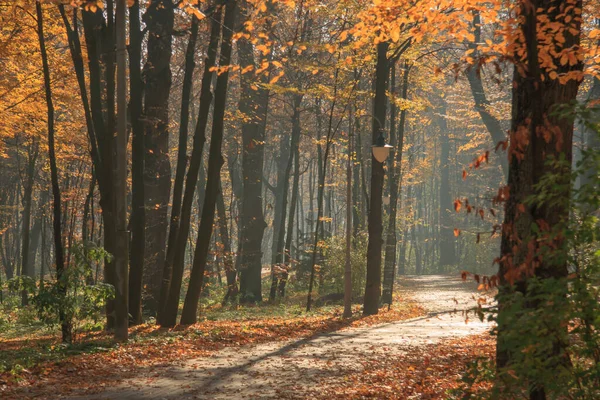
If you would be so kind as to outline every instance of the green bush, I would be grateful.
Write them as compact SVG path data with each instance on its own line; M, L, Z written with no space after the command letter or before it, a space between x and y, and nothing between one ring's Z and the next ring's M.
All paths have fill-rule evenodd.
M93 274L93 264L102 262L106 259L110 259L111 255L102 248L92 243L78 243L71 248L74 262L66 268L62 278L62 283L67 289L66 296L61 294L58 282L54 279L42 281L38 287L34 278L23 276L14 278L6 282L6 287L10 292L19 293L25 290L29 293L31 306L16 309L16 303L13 310L18 316L15 322L22 325L31 324L38 320L50 327L60 324L60 313L64 313L65 317L73 324L76 330L84 328L88 329L98 327L100 322L103 318L104 307L107 300L114 298L114 286L103 283L90 284ZM11 305L10 301L4 305L5 309ZM11 297L18 299L16 295Z
M338 293L344 293L344 279L346 248L346 236L333 236L325 241L323 248L324 258L324 262L319 272L323 274L323 280L324 286L322 292L332 291ZM363 295L365 286L366 274L366 265L368 238L366 232L360 232L353 240L350 258L352 271L352 291L353 297L359 297Z

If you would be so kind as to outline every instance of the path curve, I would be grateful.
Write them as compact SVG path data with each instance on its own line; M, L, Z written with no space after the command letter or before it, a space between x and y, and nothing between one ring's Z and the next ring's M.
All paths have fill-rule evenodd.
M126 400L149 399L229 399L302 398L302 389L314 388L317 383L341 370L347 371L352 364L361 369L360 360L367 356L402 354L405 348L437 343L445 339L462 337L483 332L491 328L489 323L480 321L472 315L467 320L463 312L474 307L479 296L473 283L466 283L454 277L432 275L428 276L407 276L400 280L399 287L417 301L428 311L428 315L410 320L362 328L352 328L303 339L223 349L212 356L188 361L179 366L169 366L142 371L137 378L127 380L118 386L97 395L82 397L78 399L121 399Z

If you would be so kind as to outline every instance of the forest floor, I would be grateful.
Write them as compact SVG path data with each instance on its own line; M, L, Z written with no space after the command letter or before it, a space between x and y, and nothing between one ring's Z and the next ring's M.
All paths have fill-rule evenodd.
M446 276L402 277L398 287L403 303L393 306L391 312L382 312L378 316L345 320L335 316L311 316L288 320L260 320L203 326L170 331L170 335L139 332L140 339L120 348L97 354L87 354L37 366L29 372L32 377L0 386L0 397L15 398L128 399L169 399L346 398L383 398L398 399L447 398L451 391L460 387L460 378L469 363L479 358L490 359L494 352L494 340L488 333L491 325L464 311L474 308L481 297L473 283Z

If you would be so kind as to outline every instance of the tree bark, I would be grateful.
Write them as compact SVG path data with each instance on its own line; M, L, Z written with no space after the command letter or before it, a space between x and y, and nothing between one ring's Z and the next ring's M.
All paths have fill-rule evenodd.
M451 214L453 210L450 183L449 171L450 167L450 145L446 115L446 104L444 99L441 99L442 105L439 111L441 115L438 117L440 133L440 178L439 201L439 224L440 228L439 253L439 273L448 272L445 267L451 266L456 264L455 239L453 230Z
M300 107L302 102L303 96L304 95L294 95L293 103L292 130L291 156L293 157L294 169L291 197L288 220L287 230L285 244L283 250L283 270L279 279L278 286L278 294L282 299L285 294L285 289L291 266L291 247L294 229L294 216L297 207L298 197L300 170L300 154L299 149L301 134L301 116Z
M58 294L64 299L67 293L67 281L65 275L64 252L62 241L61 212L61 194L58 179L58 170L56 160L55 144L54 111L49 66L45 42L43 23L43 17L41 4L39 0L36 3L37 32L42 61L45 93L45 98L47 107L48 153L50 165L52 191L53 193L53 227ZM62 340L65 343L72 343L72 323L71 318L63 307L60 307L59 316L61 324Z
M186 51L185 68L182 93L180 125L178 147L178 154L171 212L169 232L165 265L172 263L180 224L181 208L183 187L187 163L187 147L189 116L190 98L193 87L193 73L195 66L194 56L198 32L198 26L199 22L197 18L193 16L190 36Z
M181 319L181 324L194 324L197 320L197 310L207 259L213 228L216 202L219 189L221 167L224 161L221 152L229 75L229 69L218 76L215 91L215 100L207 176L206 195L201 218L189 285L184 304ZM225 5L225 12L223 22L223 37L219 62L219 66L229 66L231 61L232 43L232 30L235 22L237 1L233 0Z
M266 223L264 218L262 198L263 184L264 149L265 134L269 94L268 90L261 86L256 91L252 89L253 84L252 73L241 75L241 95L238 107L240 111L247 119L242 125L242 179L243 185L241 203L240 251L239 255L240 277L240 301L252 303L262 301L261 279L262 261L262 244ZM240 65L242 69L255 64L252 45L246 38L241 38L238 42L238 53ZM244 16L243 21L248 17Z
M130 322L134 325L142 323L142 294L145 246L145 204L144 181L144 158L145 154L143 116L143 85L141 71L142 34L140 20L140 9L139 0L135 0L129 10L130 30L129 58L130 84L130 107L132 136L131 209L130 220L131 238L129 284L129 312L131 316ZM158 306L156 298L147 299L145 306L151 313L155 313Z
M102 11L98 9L94 12L83 10L82 17L88 57L90 90L89 109L90 116L86 118L92 151L92 160L97 160L94 165L101 195L100 202L102 212L104 232L104 248L108 253L113 254L115 250L115 238L116 234L114 208L114 191L111 183L113 174L112 168L113 148L113 127L109 122L113 119L108 117L108 123L105 120L103 84L106 89L106 97L108 97L108 87L110 83L102 79L102 69L108 69L105 65L107 61L103 54L103 43L108 30ZM85 76L83 72L83 63L79 61L81 53L78 35L72 34L74 53L73 58L83 104L85 109L87 94L85 90ZM106 259L104 265L104 282L114 285L115 281L114 261ZM106 305L107 329L112 329L114 325L114 300L108 300ZM94 157L93 147L97 141L98 156ZM92 126L95 141L91 140ZM74 12L74 20L76 16Z
M223 261L227 283L227 291L223 301L223 305L229 301L234 302L238 294L237 275L237 271L234 264L230 238L227 224L227 220L224 200L221 181L219 184L219 193L217 201L217 208L219 233L223 247Z
M147 58L143 71L143 77L145 84L144 95L145 162L144 169L146 217L146 233L145 266L148 272L148 286L153 298L159 298L165 258L165 251L168 222L168 210L171 188L171 168L169 158L169 98L172 78L170 64L171 60L174 17L174 6L171 0L152 0L143 16L148 31Z
M31 270L32 265L30 265L30 237L31 215L33 192L33 187L35 176L35 168L38 155L39 147L37 139L34 136L28 150L28 157L26 181L24 186L23 205L22 234L21 259L22 257L22 275L34 278L34 271ZM22 290L22 305L24 306L28 304L28 294L26 290Z
M115 198L116 236L115 255L115 326L114 339L119 342L126 342L128 338L128 324L129 316L128 312L129 264L129 232L127 226L127 100L126 19L126 0L117 0L115 17L116 55L117 71L116 69L117 128L114 184Z
M517 49L527 48L524 56L517 55L513 81L512 120L510 134L508 188L509 195L505 205L505 216L502 236L499 274L500 284L497 347L497 364L500 373L504 368L509 368L515 353L522 350L506 343L514 327L510 322L514 312L506 308L517 291L525 297L525 318L530 319L531 312L555 312L561 300L555 295L556 305L548 310L548 305L538 299L548 295L542 291L544 282L552 282L553 293L562 293L566 297L568 272L563 238L551 234L565 225L569 217L569 194L572 155L573 119L553 112L557 106L569 104L576 99L580 80L571 79L562 83L550 77L546 67L540 65L538 54L538 23L539 18L563 28L565 17L569 16L574 22L564 29L565 42L560 45L565 49L577 48L580 40L581 1L563 2L552 0L537 0L530 3L520 2L517 10L520 15L518 28L522 31L523 41ZM565 320L554 326L544 326L548 331L546 336L553 339L552 354L540 354L534 361L536 377L529 383L531 399L546 399L546 382L535 379L540 376L558 376L565 365L562 361L567 357L565 338L569 321ZM525 200L540 195L540 183L551 174L557 190L533 204ZM582 70L582 63L561 65L559 51L553 59L558 74ZM557 167L546 164L550 157L565 160L564 165ZM529 288L530 276L542 283ZM550 253L538 258L540 252ZM552 256L556 251L560 257Z
M401 109L397 132L394 136L394 139L391 144L395 147L390 152L390 156L392 160L391 164L388 168L389 179L390 183L390 206L386 244L383 283L383 290L381 303L391 305L392 302L393 288L395 277L397 249L397 237L396 220L398 200L401 187L400 182L401 176L404 136L404 128L406 117L406 109ZM401 98L406 100L408 91L409 66L405 65L403 77ZM391 114L391 119L394 119L395 112ZM391 108L395 108L394 102ZM390 133L394 130L390 128Z
M363 315L373 315L378 313L381 290L381 276L382 246L383 242L382 235L383 228L382 223L382 201L384 177L383 163L378 162L371 154L371 184L370 205L368 225L367 273L365 290ZM373 102L372 135L372 143L375 144L377 139L384 131L387 106L386 92L389 73L389 61L387 57L387 51L390 43L382 42L377 45L377 62L375 76L375 96Z
M491 103L487 98L481 77L481 70L472 65L466 72L467 78L475 104L475 109L479 114L491 137L494 147L500 142L507 140L506 132L503 128L499 120L490 113ZM481 19L479 13L475 12L473 23L475 40L469 44L469 48L473 51L473 57L478 57L477 48L478 44L481 43ZM501 156L499 158L501 166L505 176L508 174L508 165L505 158Z
M212 17L211 31L202 79L197 124L195 128L193 146L185 186L181 210L179 230L172 255L172 261L168 257L165 263L161 288L158 322L162 326L171 327L176 324L177 313L184 269L185 252L190 228L190 220L196 185L198 181L198 176L202 161L203 148L206 140L205 133L208 122L210 107L213 96L211 90L212 80L214 72L212 70L215 64L221 31L220 27L221 11L220 6Z

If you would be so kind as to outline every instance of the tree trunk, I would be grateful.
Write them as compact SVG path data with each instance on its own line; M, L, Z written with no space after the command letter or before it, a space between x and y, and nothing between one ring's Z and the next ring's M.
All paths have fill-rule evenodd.
M128 312L129 264L129 232L127 226L127 141L127 89L126 28L126 0L117 0L115 18L115 22L117 77L116 81L117 117L116 125L117 129L116 141L114 186L115 196L116 241L114 258L115 262L115 326L114 339L119 342L126 342L128 338L128 324L129 316Z
M130 223L131 236L129 284L129 311L133 325L142 323L142 294L145 246L145 205L144 182L144 153L145 155L143 116L143 85L140 67L141 63L142 37L140 18L140 9L139 0L136 0L129 10L130 26L129 64L130 76L130 104L132 139L132 164L131 168L132 188ZM145 304L147 309L152 313L156 313L158 303L156 298L150 298Z
M143 72L144 82L144 105L145 153L144 176L145 186L144 190L146 210L145 216L147 227L146 232L145 266L148 272L148 287L153 298L159 298L165 258L165 251L168 222L168 211L171 186L171 168L169 158L169 97L171 86L171 67L172 41L174 18L174 6L171 0L152 0L143 16L148 31L147 58Z
M224 161L221 152L221 147L223 138L224 122L229 74L229 69L218 76L215 91L215 100L207 176L206 195L201 218L189 285L184 304L181 319L181 324L194 324L197 320L197 310L207 259L213 228L216 202L219 190L220 174L221 167ZM223 37L219 62L219 66L229 66L231 61L232 43L232 37L237 5L236 0L233 0L225 6L225 12L223 22Z
M286 237L285 244L283 250L283 269L278 284L278 292L280 297L283 298L285 294L285 289L291 266L291 247L294 229L294 216L297 207L298 197L300 170L300 155L299 148L301 133L300 107L304 96L296 94L293 99L292 136L291 153L294 163L294 171L290 204Z
M34 136L28 150L28 159L26 181L24 187L23 203L22 238L21 254L22 260L22 275L34 278L34 272L31 268L30 261L30 237L31 215L33 191L34 190L33 186L35 177L35 167L38 154L39 146L36 138ZM28 304L28 294L26 290L22 290L22 305L24 306Z
M344 307L343 318L350 318L352 315L352 269L351 265L352 237L352 221L353 213L352 190L353 155L352 142L354 133L350 130L348 137L348 156L346 168L346 223L346 238L344 280Z
M104 248L108 253L113 254L115 250L115 240L114 191L111 183L113 175L112 163L108 161L113 159L113 126L105 121L102 69L106 61L102 56L103 49L101 45L104 41L108 30L102 11L98 9L93 12L83 10L82 17L88 57L90 87L89 116L86 116L86 123L92 150L92 158L100 191L100 205L102 209L103 224ZM78 35L73 30L72 39L72 55L79 85L80 93L85 112L87 101L87 93L85 89L85 78ZM104 279L107 284L115 284L114 261L107 259L104 264ZM107 329L114 328L114 300L108 300L106 305ZM93 149L96 147L98 151L96 155ZM74 12L74 21L77 16ZM67 31L71 30L67 25Z
M45 93L45 97L47 109L48 145L52 189L53 195L53 226L58 294L64 299L67 293L67 283L65 275L64 252L62 242L61 213L61 194L58 179L58 170L56 160L54 129L54 109L52 97L50 74L43 27L43 17L41 4L39 0L36 3L37 32L42 61ZM71 316L65 311L64 307L60 307L59 316L61 324L62 340L65 343L72 343L72 325Z
M237 273L233 260L233 256L227 222L225 206L221 181L219 184L219 193L217 201L217 208L219 233L223 247L223 261L227 283L227 291L223 301L223 305L229 301L234 302L238 296Z
M406 117L406 109L401 110L397 133L393 136L392 145L395 146L390 153L391 160L393 160L388 168L389 179L390 183L390 206L388 227L385 247L386 245L383 282L383 290L381 303L391 305L396 266L397 235L396 218L399 193L400 193L400 185L404 137L404 128ZM405 64L403 77L401 98L407 100L408 87L409 66ZM389 117L393 120L395 112ZM393 132L393 122L391 126L390 132ZM392 102L392 109L395 110L395 106ZM392 88L396 85L392 84Z
M171 212L169 232L165 265L172 264L179 229L183 187L187 163L187 149L190 97L193 87L193 74L195 66L194 58L197 38L199 21L195 16L193 16L190 36L186 50L185 71L182 85L183 87L182 93L180 125L178 147L178 154Z
M198 181L198 176L202 161L203 148L206 140L205 133L208 122L210 107L213 96L211 90L212 80L214 72L212 70L215 64L220 35L220 28L221 12L219 7L212 17L211 31L202 79L197 124L195 128L193 146L185 186L182 204L179 230L172 255L173 260L166 259L161 288L158 323L166 327L171 327L175 325L179 303L181 287L184 269L185 251L188 239L190 227L190 220L196 185Z
M580 81L573 79L563 82L551 78L547 68L539 65L538 50L538 19L561 27L566 41L560 45L565 49L577 48L580 41L580 19L581 1L570 3L551 0L536 0L530 4L519 2L520 19L518 28L522 31L526 55L518 56L513 78L513 97L509 155L508 198L505 204L505 216L502 234L500 266L499 272L500 284L497 347L497 365L500 372L509 367L514 357L522 357L530 348L521 349L514 346L515 340L514 323L519 323L520 314L532 325L532 313L542 313L535 321L556 321L559 316L544 316L543 313L556 313L566 299L567 271L565 242L561 235L555 236L556 230L565 226L569 217L569 194L572 155L573 119L553 112L557 107L575 101ZM527 356L535 358L531 362L535 369L531 373L533 377L528 383L531 399L545 399L547 382L537 378L559 376L569 356L565 353L568 321L564 320L552 325L544 324L545 336L552 339L552 354L534 352ZM561 65L559 52L551 59L557 66L555 72L559 74L582 70L582 63ZM525 201L532 196L540 197L540 190L548 190L538 184L552 175L553 191L534 203ZM525 297L525 309L516 313L509 307L516 292ZM550 295L545 287L548 283L552 286L552 308L539 299ZM555 160L564 159L563 165L556 167L547 163L551 156ZM576 22L565 29L564 22L566 16ZM534 325L530 334L535 336L541 328ZM539 283L530 287L530 277L535 277ZM521 326L519 339L523 335Z
M256 91L251 88L254 84L251 73L240 76L241 95L238 105L239 110L248 119L242 123L242 174L243 190L241 200L241 216L239 265L241 302L262 302L261 282L262 258L262 244L266 223L264 217L262 199L263 181L264 147L269 91L260 85ZM255 64L253 54L253 46L246 38L241 38L238 42L238 55L241 69L246 68ZM245 22L245 16L241 22Z
M368 222L368 232L369 236L367 254L367 273L364 300L363 315L370 315L377 314L379 305L381 290L381 274L382 246L383 242L382 235L383 228L382 223L382 201L384 177L383 163L379 162L371 155L371 185L370 206ZM387 104L386 92L389 73L389 62L387 56L387 51L390 43L382 42L377 45L377 62L375 80L375 96L373 102L372 135L372 143L375 144L378 137L384 133Z
M487 98L481 77L481 71L479 67L471 66L466 71L467 78L475 104L475 109L479 114L490 135L494 148L499 142L507 140L506 132L503 128L499 120L490 113L492 106L490 102ZM481 19L478 11L474 13L473 25L474 27L474 41L469 44L469 48L473 51L472 55L476 60L479 55L476 47L481 43ZM499 158L501 166L505 176L508 174L508 165L505 158L501 156Z
M440 231L439 250L439 260L438 273L450 272L446 268L456 264L455 241L451 216L453 211L450 183L450 159L449 155L450 151L450 145L446 115L446 103L444 99L441 99L442 105L438 119L440 132L440 179L439 202L439 227Z

